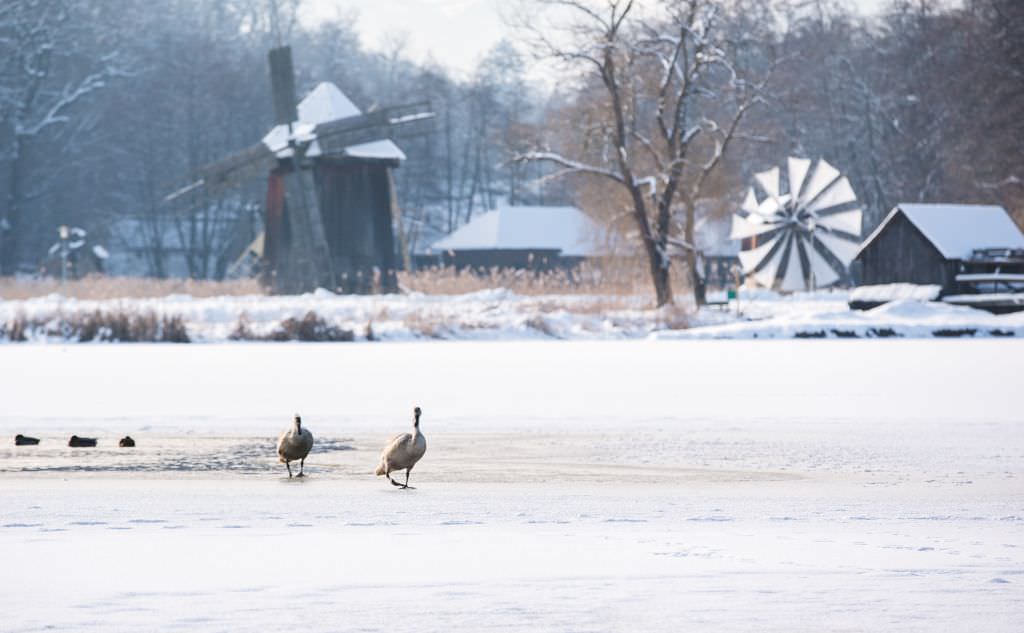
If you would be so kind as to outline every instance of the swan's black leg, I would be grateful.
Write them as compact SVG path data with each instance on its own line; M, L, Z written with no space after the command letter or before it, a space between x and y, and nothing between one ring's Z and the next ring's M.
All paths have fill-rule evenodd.
M300 477L304 477L304 471L303 473L304 465L304 459L303 457L300 461L300 473L296 476Z
M408 485L409 478L411 470L411 468L406 470L405 484L401 487L404 489L415 489L415 488Z
M402 487L401 484L400 484L396 482L390 477L390 473L386 473L387 478L391 484L397 487Z
M290 468L290 463L286 461L285 463L288 470L289 476L289 478L292 478L292 472Z

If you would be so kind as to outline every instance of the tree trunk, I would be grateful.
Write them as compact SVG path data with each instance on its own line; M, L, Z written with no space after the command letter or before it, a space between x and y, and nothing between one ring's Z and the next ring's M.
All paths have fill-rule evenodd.
M686 253L686 260L689 271L695 304L698 308L706 304L706 291L705 280L698 267L698 254L695 239L695 205L691 202L686 202L686 223L684 231L684 240L688 246Z
M670 267L662 265L661 258L656 249L652 246L648 251L648 257L656 298L656 306L659 308L673 303L673 295L670 278Z
M21 236L21 174L22 150L20 141L16 135L10 164L7 206L4 222L0 227L0 274L11 275L15 273L19 262L19 244Z

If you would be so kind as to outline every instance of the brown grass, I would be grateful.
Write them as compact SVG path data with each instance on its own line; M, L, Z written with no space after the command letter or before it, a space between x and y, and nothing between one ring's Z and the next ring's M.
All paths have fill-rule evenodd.
M413 312L406 315L403 320L403 324L410 330L428 338L441 339L449 337L452 331L452 325L449 318L440 312L429 311L427 312Z
M122 298L155 298L178 294L190 295L196 297L232 296L266 294L266 290L254 279L222 281L183 279L167 279L124 277L112 277L97 275L66 282L66 296L87 300L100 300ZM0 299L11 300L28 299L61 292L60 280L51 278L33 279L18 279L10 277L0 277Z
M684 307L676 305L668 305L659 309L657 313L657 322L659 329L672 330L681 330L689 328L692 315L691 311Z
M451 267L436 267L398 274L400 286L405 290L430 294L462 294L497 288L504 288L521 295L574 294L597 294L615 296L651 293L649 278L640 262L619 260L612 262L588 262L570 271L563 270L533 271L503 268L494 268L484 271L458 271Z
M292 318L286 319L273 331L266 335L258 335L251 330L248 314L243 313L240 317L238 323L229 338L236 341L273 341L278 342L291 341L314 342L349 342L354 341L354 332L328 323L314 311L309 311L302 319Z
M565 295L598 295L603 297L653 300L653 293L646 263L638 258L619 258L605 261L597 260L590 261L570 271L556 270L540 272L502 268L482 272L457 271L449 266L398 273L399 284L404 291L431 294L453 295L502 288L524 296ZM66 296L84 300L103 300L125 298L156 298L179 294L202 298L222 296L261 295L269 293L255 278L225 281L123 277L109 277L97 275L67 282ZM61 292L61 283L54 278L28 279L0 277L0 300L23 300ZM687 293L685 278L678 266L673 266L673 288L679 297Z
M0 339L6 339L12 342L23 342L35 336L52 337L81 342L99 341L108 342L154 342L189 343L190 339L183 319L179 315L160 316L152 312L136 313L95 311L56 316L29 318L23 315L17 316L8 323L0 324Z

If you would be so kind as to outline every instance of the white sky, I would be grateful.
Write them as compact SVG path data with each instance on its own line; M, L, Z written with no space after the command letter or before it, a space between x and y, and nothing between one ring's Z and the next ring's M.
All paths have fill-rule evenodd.
M511 0L305 0L301 17L304 23L310 24L339 15L357 14L357 29L363 44L374 51L384 48L397 37L405 40L406 56L418 62L431 58L449 69L468 73L488 50L503 37L512 35L512 30L503 22L502 13L517 3ZM847 0L863 12L873 12L883 5L886 0Z

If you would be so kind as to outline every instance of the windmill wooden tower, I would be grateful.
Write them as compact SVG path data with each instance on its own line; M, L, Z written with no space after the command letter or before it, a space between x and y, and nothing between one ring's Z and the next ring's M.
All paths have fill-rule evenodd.
M390 138L430 132L433 116L428 101L362 113L334 84L321 83L301 102L296 104L294 74L290 46L271 49L269 59L276 126L259 142L201 168L195 181L167 196L168 202L200 189L212 196L249 178L269 175L266 202L261 258L264 281L277 293L307 292L320 287L347 292L391 291L395 289L396 252L394 230L396 205L391 170L399 166L406 156Z

